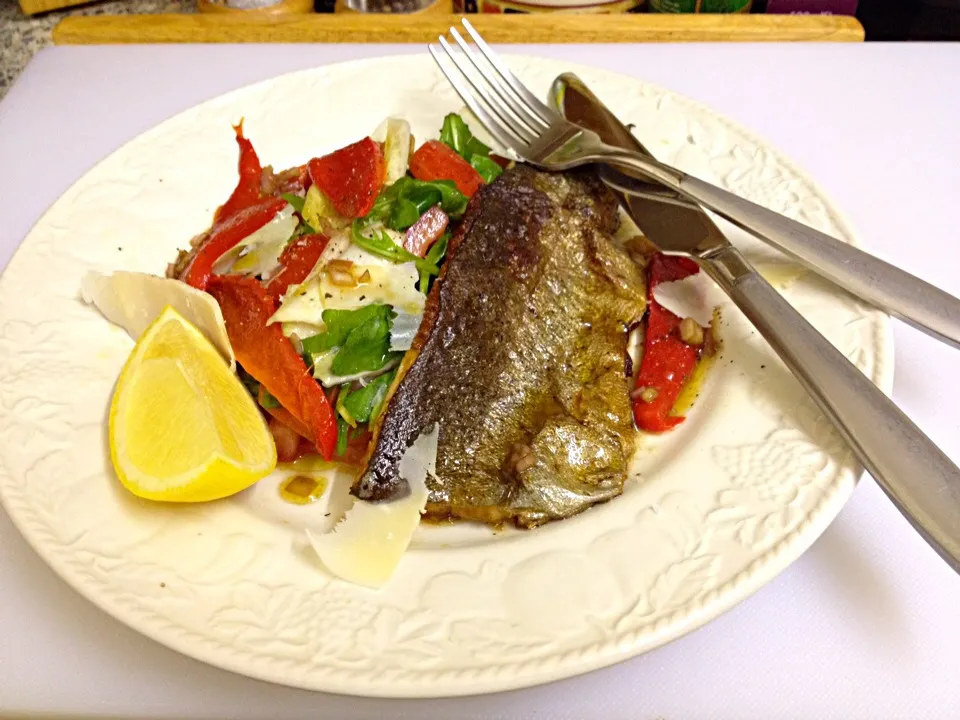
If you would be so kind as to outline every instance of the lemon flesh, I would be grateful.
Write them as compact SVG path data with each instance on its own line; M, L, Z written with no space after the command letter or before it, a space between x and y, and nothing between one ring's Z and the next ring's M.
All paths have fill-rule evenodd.
M276 452L272 437L255 402L215 348L197 328L168 306L141 336L120 375L111 406L109 425L110 456L120 481L131 493L146 499L176 502L199 502L219 499L242 491L274 470L276 463Z

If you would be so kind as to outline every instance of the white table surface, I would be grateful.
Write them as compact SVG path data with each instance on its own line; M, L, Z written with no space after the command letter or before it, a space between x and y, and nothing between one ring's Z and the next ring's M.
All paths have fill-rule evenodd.
M764 589L706 627L647 655L589 675L529 690L479 697L426 701L372 700L306 692L262 683L201 664L156 644L109 617L72 591L40 561L0 511L0 714L156 718L548 718L552 720L599 718L960 718L960 579L919 539L867 477L837 520L802 558ZM960 239L955 220L960 194L960 45L760 45L534 46L509 48L622 70L696 98L765 135L817 178L875 252L960 296ZM93 164L126 141L180 110L224 92L284 72L357 57L421 51L413 46L293 45L61 48L42 51L0 106L0 265L5 265L18 243L45 208ZM960 461L960 353L897 324L895 399L955 461Z

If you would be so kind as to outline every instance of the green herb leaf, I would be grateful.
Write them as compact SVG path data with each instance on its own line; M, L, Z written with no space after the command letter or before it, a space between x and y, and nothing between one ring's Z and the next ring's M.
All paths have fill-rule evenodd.
M450 113L444 118L440 134L440 140L451 148L460 155L464 156L468 142L472 135L468 127L463 119L458 114Z
M442 235L427 252L425 259L436 265L445 255L451 234L447 232Z
M429 249L424 259L428 263L437 267L445 255L450 237L449 233L445 233ZM439 274L428 270L420 269L418 289L426 295L428 291L431 278Z
M415 223L420 216L430 208L438 204L450 216L454 218L459 217L465 211L468 200L457 188L454 182L445 180L433 181L421 181L408 177L404 177L385 189L378 197L369 213L358 221L361 231L380 223L396 230L403 230ZM417 215L413 217L413 206L415 206Z
M304 199L292 193L282 193L280 197L290 204L298 214L302 214L305 201Z
M383 190L377 198L373 206L366 216L360 220L365 228L376 223L385 223L391 214L393 206L407 182L410 178L405 177L398 180L394 183Z
M327 351L344 345L350 333L371 319L381 317L390 318L391 306L380 304L372 304L355 310L344 310L328 309L323 311L321 317L326 328L326 332L300 340L303 351L312 355Z
M260 383L248 373L238 364L237 367L237 372L239 377L247 390L255 400L259 397Z
M504 171L501 167L487 155L474 155L470 160L470 164L479 173L486 183L491 183Z
M389 217L386 223L389 228L400 231L405 230L417 222L420 217L421 213L417 205L408 199L403 197L399 197L394 204Z
M474 156L480 156L487 157L492 150L474 136L465 122L458 114L450 113L444 119L440 137L441 142L445 143L466 160L470 162Z
M432 183L421 181L416 181L416 183L409 185L407 189L401 194L401 198L410 202L417 208L418 213L418 217L431 208L439 204L443 206L444 196L443 191Z
M341 417L352 427L356 427L357 422L351 413L349 409L345 407L345 404L351 394L350 391L349 385L344 385L339 392L335 408L340 417Z
M389 351L391 323L388 306L380 306L387 308L387 312L369 319L351 331L333 359L330 370L337 375L344 376L378 370L398 355Z
M343 405L354 419L359 423L372 421L378 416L380 408L385 398L391 383L395 375L395 371L377 377L366 386L350 392L348 397L343 401Z
M322 314L323 321L327 328L325 332L302 341L304 351L315 355L337 349L329 368L333 374L344 376L379 370L398 355L389 350L393 311L389 305L373 304L354 310L324 310Z
M265 409L274 409L280 407L280 403L277 398L267 391L268 390L262 389L262 396L258 398L260 405Z
M341 456L347 451L348 435L350 427L342 417L338 416L337 419L337 426L338 432L336 448L336 455Z
M368 236L363 234L360 221L354 221L351 230L351 239L353 243L373 254L380 256L397 263L416 261L420 259L398 245L383 231L377 232L375 231Z
M440 191L441 195L441 207L447 215L454 219L458 218L466 209L468 202L468 198L459 191L453 181L449 180L439 180L426 183Z
M397 370L393 370L393 371L381 377L389 378L383 382L385 382L385 389L382 395L380 395L376 403L373 407L368 422L372 424L376 421L385 408L386 404L386 396L393 382L397 372Z
M483 143L474 136L471 136L466 146L466 152L463 156L471 162L474 157L479 156L488 157L491 152L491 148Z

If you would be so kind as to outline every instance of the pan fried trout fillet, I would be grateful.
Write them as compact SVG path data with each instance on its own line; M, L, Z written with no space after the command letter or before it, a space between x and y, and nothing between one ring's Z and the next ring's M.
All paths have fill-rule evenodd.
M588 173L549 174L518 165L478 193L450 244L447 262L428 299L424 320L412 348L405 357L386 408L376 425L369 458L352 491L362 500L385 501L405 495L409 488L398 472L400 457L422 432L439 423L439 443L435 477L428 478L427 516L435 519L458 518L497 524L511 520L523 528L570 516L621 493L635 440L625 363L627 328L641 318L645 309L645 274L611 237L619 222L616 199Z

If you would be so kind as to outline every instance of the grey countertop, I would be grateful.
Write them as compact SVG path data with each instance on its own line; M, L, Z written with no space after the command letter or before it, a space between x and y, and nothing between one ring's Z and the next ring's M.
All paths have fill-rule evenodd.
M122 14L135 14L185 12L196 12L196 0L112 0L91 5L64 9L33 17L25 15L21 10L17 0L0 0L0 99L4 96L32 56L40 49L52 44L51 31L60 19L69 15Z

